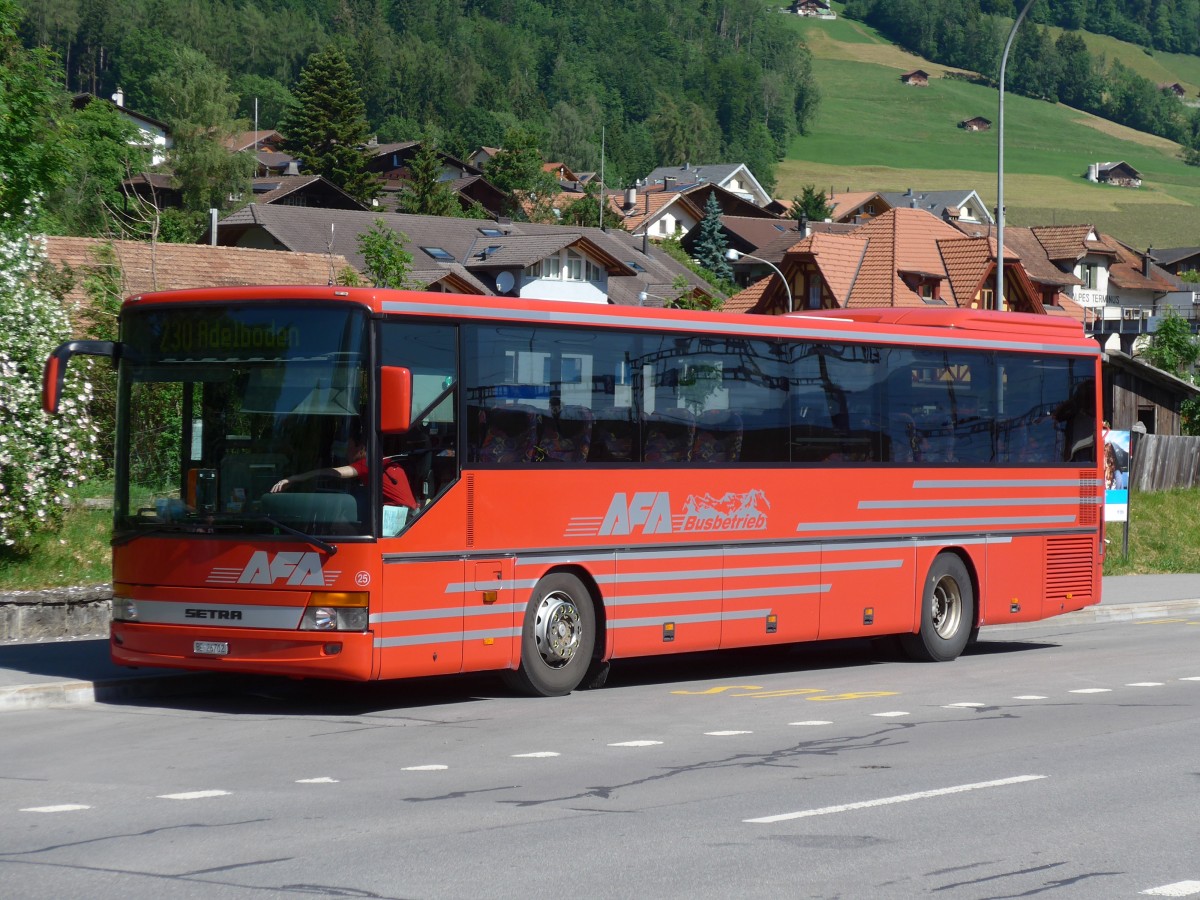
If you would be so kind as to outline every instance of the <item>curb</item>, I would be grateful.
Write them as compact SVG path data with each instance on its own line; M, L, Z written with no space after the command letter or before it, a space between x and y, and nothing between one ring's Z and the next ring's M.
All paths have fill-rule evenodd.
M105 703L126 703L147 699L192 695L241 682L248 677L220 673L168 670L148 671L91 681L84 680L50 681L0 687L0 712ZM1059 623L1065 625L1080 625L1130 622L1163 619L1200 614L1200 599L1094 606L1041 621L989 626L995 629L1026 629Z

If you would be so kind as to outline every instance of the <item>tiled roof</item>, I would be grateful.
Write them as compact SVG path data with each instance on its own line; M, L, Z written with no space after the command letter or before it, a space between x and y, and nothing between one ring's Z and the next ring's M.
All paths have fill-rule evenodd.
M820 233L813 233L791 252L796 252L806 242L823 277L840 306L846 306L869 245L869 240L860 234L843 235Z
M721 224L727 233L738 238L752 249L745 251L761 255L758 250L770 244L788 240L789 236L792 244L801 239L798 229L798 222L788 219L733 216L721 216Z
M285 253L277 251L193 244L151 243L128 241L109 241L91 238L50 236L46 238L48 258L57 266L69 265L76 275L76 283L65 299L74 322L82 315L90 301L82 285L83 273L101 266L95 252L106 245L112 246L120 271L120 291L126 295L167 289L270 284L327 285L349 264L344 256L321 253Z
M851 192L834 193L827 198L828 204L834 207L830 216L835 222L851 214L857 209L872 199L881 196L877 191L857 191ZM883 205L887 205L885 200Z
M365 267L357 245L358 236L370 229L379 218L390 228L408 237L408 251L414 256L414 268L423 271L467 265L478 271L471 258L489 246L504 247L510 241L524 253L533 245L526 238L549 238L551 245L586 244L588 254L611 271L624 269L637 274L608 276L609 301L614 304L637 305L637 294L643 290L658 295L670 292L676 279L683 275L690 287L712 297L711 286L649 242L621 230L454 218L271 205L250 204L221 221L218 231L221 241L236 243L250 229L275 241L281 249L318 252L330 245L361 270ZM423 246L442 249L452 258L438 261L422 250ZM511 266L520 265L515 250ZM494 262L481 268L498 268ZM484 235L484 230L500 232Z
M336 205L341 208L347 209L366 210L366 206L352 197L332 182L319 175L280 175L253 178L254 202L262 204L278 203L287 197L297 193L309 191L319 193L326 205Z
M1167 272L1156 265L1150 264L1148 275L1143 273L1143 256L1125 245L1113 240L1118 257L1109 267L1109 280L1114 286L1127 290L1144 290L1158 292L1166 292L1176 290L1176 279Z
M1030 229L1033 235L1043 247L1048 258L1055 261L1073 262L1077 261L1090 252L1115 255L1117 250L1101 236L1100 240L1089 240L1089 235L1094 231L1093 226L1086 224L1079 225L1045 226L1035 226Z
M761 279L726 300L721 310L725 312L747 313L756 307L762 299L774 276L769 276Z
M1016 252L1032 281L1061 288L1082 285L1081 281L1070 272L1064 272L1052 262L1044 247L1031 228L1007 226L1005 230L1005 243L1006 257L1010 247Z
M282 136L275 129L261 129L257 131L252 130L240 132L229 137L224 143L226 148L232 152L237 152L252 148L264 141L271 143L278 144L282 142Z

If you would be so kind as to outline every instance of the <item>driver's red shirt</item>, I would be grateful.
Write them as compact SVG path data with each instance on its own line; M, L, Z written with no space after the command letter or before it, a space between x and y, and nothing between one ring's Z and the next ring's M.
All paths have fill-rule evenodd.
M382 482L385 504L400 505L415 510L418 506L410 486L407 476L402 467L396 464L385 465ZM356 473L360 483L366 485L369 469L366 458L361 458L350 464Z

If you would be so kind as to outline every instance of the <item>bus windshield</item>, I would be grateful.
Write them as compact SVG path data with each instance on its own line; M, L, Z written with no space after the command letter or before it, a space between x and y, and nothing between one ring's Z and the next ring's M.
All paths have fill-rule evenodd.
M314 537L372 534L371 510L367 459L351 459L368 432L367 320L364 311L337 306L270 304L196 307L179 305L125 311L122 322L116 468L115 526L118 537L154 531L267 534L298 531ZM357 465L350 478L335 470Z

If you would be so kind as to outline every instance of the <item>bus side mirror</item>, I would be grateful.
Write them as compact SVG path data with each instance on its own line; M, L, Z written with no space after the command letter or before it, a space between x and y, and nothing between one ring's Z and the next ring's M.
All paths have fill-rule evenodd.
M411 426L412 402L412 377L409 368L390 366L383 366L381 370L380 415L380 432L387 434L395 434L407 432Z
M70 341L59 345L51 354L46 362L43 375L42 404L44 411L52 415L57 414L64 384L66 370L70 357L77 354L104 356L115 362L118 346L115 342L105 341Z

